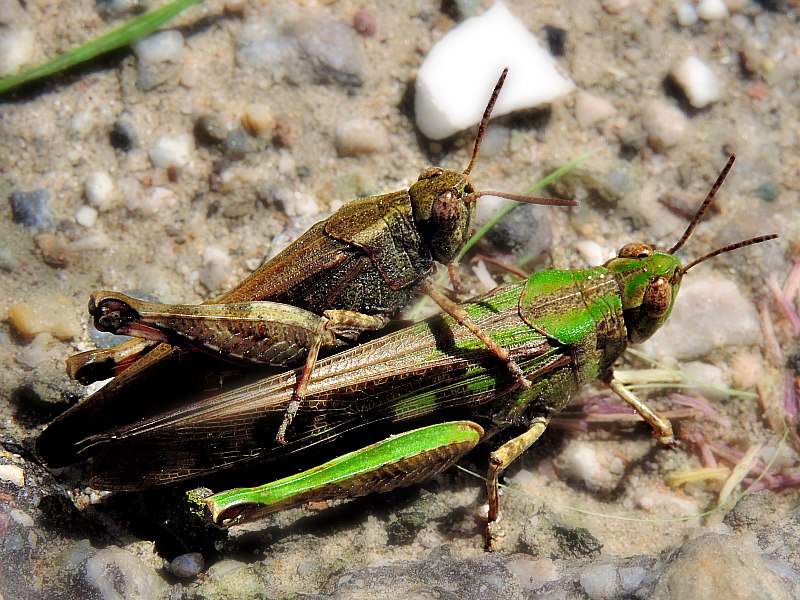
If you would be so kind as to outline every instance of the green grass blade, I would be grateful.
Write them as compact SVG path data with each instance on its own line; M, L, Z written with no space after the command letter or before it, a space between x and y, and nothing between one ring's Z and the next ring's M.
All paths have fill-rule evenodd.
M177 0L160 8L143 15L137 19L89 42L66 52L46 63L0 80L0 95L21 85L64 70L92 59L100 55L125 46L152 33L164 23L190 6L203 1L201 0Z

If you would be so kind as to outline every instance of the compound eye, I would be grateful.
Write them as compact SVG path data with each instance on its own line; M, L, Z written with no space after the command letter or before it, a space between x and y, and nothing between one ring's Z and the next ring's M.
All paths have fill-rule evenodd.
M418 181L426 180L428 179L432 179L439 176L443 173L443 169L439 167L429 167L422 171L418 177Z
M432 214L438 225L444 229L449 230L455 227L460 217L460 206L455 191L448 190L438 195L435 200L432 209Z
M618 258L645 258L651 256L654 251L650 246L642 243L631 243L623 246L618 252Z
M670 306L672 298L672 287L665 277L659 277L651 282L646 289L643 301L643 307L647 315L653 318L659 318L665 314Z

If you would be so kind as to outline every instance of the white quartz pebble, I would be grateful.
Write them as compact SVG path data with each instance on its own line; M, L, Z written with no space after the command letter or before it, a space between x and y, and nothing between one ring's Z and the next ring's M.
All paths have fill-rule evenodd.
M676 7L676 15L679 25L684 26L684 27L693 25L698 22L699 17L697 11L693 5L687 2L683 2Z
M166 30L152 35L138 41L133 44L133 49L140 62L152 64L169 61L175 63L180 61L184 43L182 34L176 30Z
M697 7L697 12L700 18L706 21L722 20L730 15L726 4L723 0L701 0Z
M417 73L415 99L416 122L422 133L432 140L444 139L479 122L492 90L504 67L509 67L509 75L492 114L497 116L521 109L545 104L573 89L575 85L559 69L553 57L539 45L536 37L508 9L503 3L498 1L482 15L466 19L437 42L427 55Z
M150 159L155 167L166 168L172 167L179 168L185 166L188 162L194 148L194 143L193 136L188 133L171 136L161 136L150 149L149 154Z
M84 184L84 193L88 202L99 211L103 211L107 210L112 206L116 192L115 184L109 174L103 171L96 171L89 174Z
M35 44L35 35L31 30L25 29L7 29L0 34L0 76L8 75L17 72L20 68L31 60L33 56Z
M690 56L679 63L672 71L672 76L676 83L681 87L690 103L697 108L702 108L715 101L720 99L722 92L720 83L710 67L694 56Z
M83 227L90 228L96 224L98 216L98 212L95 208L85 205L79 208L76 212L75 217L76 222Z

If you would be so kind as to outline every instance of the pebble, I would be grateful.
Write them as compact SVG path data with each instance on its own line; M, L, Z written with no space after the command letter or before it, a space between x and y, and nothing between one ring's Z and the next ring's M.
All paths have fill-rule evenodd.
M10 75L20 70L22 66L31 61L34 51L36 40L33 31L21 28L19 29L12 28L4 30L0 36L0 76Z
M48 333L38 333L29 344L25 346L17 353L16 360L20 365L28 369L36 369L44 363L50 358L48 351L52 341L52 336Z
M207 246L203 252L202 265L199 270L199 282L211 292L218 290L232 276L233 264L232 259L228 253L214 246Z
M126 16L135 15L147 10L148 6L147 0L99 0L97 3L97 8L100 13L109 18L116 18Z
M84 140L93 129L96 123L96 118L94 112L89 110L83 110L75 113L70 120L70 125L72 132L77 139Z
M756 195L761 199L767 202L771 202L777 199L780 193L779 188L774 184L770 182L767 182L760 185L756 190Z
M619 14L631 6L633 0L603 0L602 5L604 9L610 14L615 15Z
M250 103L245 108L241 121L243 126L251 135L258 136L268 137L274 132L277 121L270 108L267 104L261 103Z
M592 240L581 240L576 243L576 248L580 255L584 264L588 266L601 265L609 258L600 244Z
M356 118L339 123L335 133L335 145L339 156L343 157L389 151L390 147L388 130L382 123L368 118Z
M149 90L169 80L177 80L179 76L179 68L182 57L184 42L182 34L176 30L168 30L159 32L136 42L132 46L138 60L137 65L138 76L137 85L144 90Z
M23 487L25 483L24 471L21 466L10 464L0 464L0 480L6 481L10 482L18 487Z
M242 159L248 152L252 152L255 149L253 141L243 129L236 129L227 133L222 146L223 153L225 157L233 161Z
M565 47L567 35L567 31L562 28L550 25L546 25L543 29L547 39L549 51L553 56L560 57L565 55Z
M750 390L754 388L764 375L764 362L760 353L743 350L734 354L731 358L729 363L733 386L737 389L746 390Z
M218 145L223 142L228 134L228 130L225 124L218 115L207 113L199 116L195 122L194 129L194 136L198 144L205 145Z
M61 296L31 301L24 303L11 304L8 309L8 321L20 335L27 339L31 339L42 333L48 333L57 338L66 340L80 335L81 329L76 319L73 319L65 310L53 310L54 306L63 307L72 305L67 299Z
M366 37L374 36L377 30L377 19L375 13L367 9L362 8L355 13L353 19L353 28L360 34Z
M704 388L698 389L690 383L682 392L691 395L700 395L713 402L717 401L720 402L724 401L729 395L724 391L731 386L731 380L726 371L719 367L703 361L699 360L682 363L681 370L684 375L695 380L710 384L719 389L720 391Z
M641 118L642 127L646 131L648 144L657 152L662 152L676 146L681 142L688 127L689 120L680 109L660 99L655 99L647 102L644 107Z
M293 30L294 35L319 79L334 82L346 87L362 85L366 76L366 59L357 35L353 29L343 24L314 18L304 20L296 24Z
M149 150L149 157L154 166L160 168L180 168L186 165L190 160L194 147L193 135L187 133L170 136L163 136L157 139L155 143Z
M84 206L79 207L75 214L75 219L78 224L86 228L90 228L97 224L96 223L98 218L98 213L97 209L91 206L84 205Z
M15 222L36 231L53 231L55 227L55 219L49 207L50 197L50 191L41 189L29 192L19 191L12 192L9 197L13 218Z
M115 121L109 134L109 141L113 147L126 152L132 150L136 145L138 137L134 128L131 124L124 120L119 119Z
M722 91L719 81L711 68L695 56L690 56L681 61L671 72L672 77L676 83L683 91L692 106L696 108L702 108L720 99Z
M84 575L90 590L97 590L91 597L98 597L106 600L160 598L164 596L168 588L167 584L161 577L158 572L147 564L141 558L115 546L109 546L98 551L86 561Z
M579 580L581 585L588 597L592 600L600 600L617 597L617 569L615 565L610 563L594 563L585 568L581 571Z
M518 554L510 557L506 566L508 570L515 574L520 581L522 588L527 590L534 591L539 589L551 582L558 580L559 576L558 570L555 563L552 559L546 557L536 558L523 554Z
M693 5L687 2L681 2L676 8L676 17L679 25L686 27L696 24L699 19L698 13Z
M713 21L725 19L730 15L726 4L724 0L701 0L697 6L697 13L700 18L706 21Z
M502 2L498 2L482 15L467 19L449 32L436 43L425 58L416 75L415 108L416 122L421 132L431 140L441 140L478 123L484 111L488 97L504 67L509 67L509 74L493 112L495 116L548 103L573 89L574 85L562 72L554 59L539 43L537 39L520 20L516 18Z
M116 192L116 187L110 175L104 171L96 171L89 174L84 184L84 193L86 198L90 205L100 211L105 211L111 208L114 204Z
M659 358L673 357L679 360L703 359L715 348L730 346L735 347L746 347L758 344L762 341L759 322L753 301L745 296L734 280L726 278L713 272L689 273L682 282L672 313L660 330L649 340L642 345L642 350Z
M192 552L175 557L169 564L170 571L177 576L183 578L190 578L195 577L204 569L204 560L202 554L197 552Z
M575 114L579 125L583 128L589 127L607 119L614 115L617 111L613 104L604 98L585 92L579 92L575 102Z

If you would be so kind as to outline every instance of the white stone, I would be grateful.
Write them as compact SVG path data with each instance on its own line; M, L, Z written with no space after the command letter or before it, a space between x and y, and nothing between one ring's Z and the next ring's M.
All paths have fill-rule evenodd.
M24 470L19 466L11 464L0 465L0 480L6 481L10 482L18 487L24 487L25 480L24 475Z
M150 159L154 166L166 169L170 167L180 168L186 165L189 161L194 148L193 136L189 133L185 133L172 136L161 136L150 149L149 154Z
M83 205L76 211L75 218L76 222L83 227L90 228L96 224L98 216L98 211L93 207L87 205Z
M654 150L661 152L675 146L682 140L688 125L688 119L680 109L663 100L655 99L646 103L643 110L641 120L642 126L647 135L648 143Z
M537 38L508 9L503 3L498 1L482 15L467 19L444 36L429 52L418 71L416 79L415 106L416 122L422 133L432 140L444 139L479 122L491 92L504 67L509 67L509 74L492 114L497 116L547 103L573 89L575 85L560 70L555 60L538 42Z
M693 25L698 22L699 17L696 10L693 5L687 2L683 2L676 7L676 15L679 25L684 26L684 27Z
M338 125L335 134L335 145L339 156L354 156L388 151L390 147L388 131L382 123L371 119L363 118L354 118L343 122Z
M586 128L607 119L616 113L616 109L612 103L604 98L583 91L578 94L575 105L575 113L577 121L582 128Z
M246 106L241 120L243 125L251 134L264 136L273 132L276 124L276 119L268 105L263 103L251 103Z
M641 350L660 359L673 358L681 360L705 359L712 350L722 347L748 347L760 343L762 339L759 321L753 301L745 296L734 281L712 272L700 272L701 268L710 269L710 265L700 265L687 274L678 293L672 313L660 330L641 346Z
M715 101L720 99L722 92L720 83L710 67L694 56L690 56L679 63L672 71L672 76L677 84L681 87L692 106L702 108Z
M202 266L199 273L199 281L210 291L217 291L222 285L232 275L232 261L228 253L220 249L213 246L207 246L204 251L203 255Z
M168 30L154 34L143 39L139 40L132 45L134 52L139 60L143 63L154 64L164 62L171 62L176 63L180 61L184 45L183 35L178 30Z
M104 211L110 209L114 202L116 193L116 188L114 182L108 173L101 171L96 171L89 174L84 184L84 193L88 202L99 211Z
M581 240L576 243L576 248L581 256L583 263L587 266L594 266L603 264L609 257L605 255L602 247L596 242L592 240Z
M35 45L35 35L31 30L25 29L8 29L0 35L0 76L12 74L18 71L21 67L32 59Z
M701 0L697 7L697 12L700 18L706 21L722 20L729 16L728 8L724 0Z

